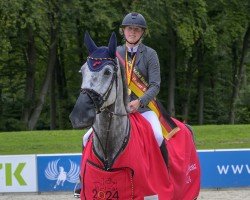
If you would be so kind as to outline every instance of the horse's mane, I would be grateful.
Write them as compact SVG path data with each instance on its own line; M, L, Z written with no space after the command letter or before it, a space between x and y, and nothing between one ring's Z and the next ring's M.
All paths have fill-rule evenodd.
M121 72L121 76L123 87L123 97L124 105L126 109L127 113L129 113L128 105L129 101L128 90L127 84L125 71L123 67L120 66L118 58L117 60L118 66Z

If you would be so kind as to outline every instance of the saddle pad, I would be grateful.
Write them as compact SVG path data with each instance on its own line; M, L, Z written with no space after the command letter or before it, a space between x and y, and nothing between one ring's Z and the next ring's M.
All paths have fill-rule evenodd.
M158 145L154 136L151 126L145 118L138 113L134 113L129 116L131 126L130 129L130 135L128 143L124 150L117 157L112 166L111 171L104 171L104 165L96 155L93 149L93 138L90 139L85 148L83 154L81 166L81 173L83 180L83 184L87 183L85 191L83 188L81 195L81 199L86 200L91 200L89 199L98 200L102 198L96 199L92 196L99 193L99 197L103 197L107 195L117 193L121 196L119 200L126 200L130 199L137 200L144 200L145 197L149 197L157 195L160 200L173 200L174 189L170 179L169 172L165 164ZM117 182L117 190L94 190L96 189L93 182L103 182L106 180L110 180L114 181L113 177L117 177L121 177L121 181L119 181L115 178ZM129 182L132 171L134 172L133 179L133 184ZM133 185L133 198L131 198L131 188ZM119 174L116 170L120 169ZM88 186L90 182L92 186ZM103 199L107 200L109 198Z

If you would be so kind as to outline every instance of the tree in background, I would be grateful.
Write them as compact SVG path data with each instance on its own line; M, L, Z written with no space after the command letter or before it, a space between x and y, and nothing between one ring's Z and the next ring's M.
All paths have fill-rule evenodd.
M162 76L161 92L158 96L170 113L180 119L187 121L191 124L250 123L249 108L249 55L249 1L226 1L184 0L126 1L116 0L112 1L104 0L87 1L77 0L72 1L54 0L42 0L36 1L20 0L0 1L0 11L1 15L0 24L0 78L0 118L1 130L48 129L64 129L71 128L68 117L80 89L81 76L77 73L87 57L87 53L83 44L83 37L86 30L98 41L97 45L106 45L111 32L115 31L120 42L119 28L121 21L126 14L133 11L141 12L147 19L149 30L145 43L157 50L160 59Z

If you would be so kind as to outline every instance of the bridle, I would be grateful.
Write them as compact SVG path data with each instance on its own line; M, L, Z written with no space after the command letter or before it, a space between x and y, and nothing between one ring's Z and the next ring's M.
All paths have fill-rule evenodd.
M106 102L110 95L114 82L116 82L116 94L117 92L118 82L117 77L118 65L119 63L117 59L107 58L95 58L89 57L86 59L99 60L109 60L109 62L108 63L114 67L114 73L112 74L112 78L110 84L107 89L104 93L103 95L99 94L99 93L92 89L85 88L81 89L81 93L83 94L85 93L90 97L93 102L95 106L96 112L98 114L104 111L105 111L113 115L120 116L127 116L128 114L117 113L113 111L111 111L109 107L102 108L103 104ZM117 94L116 97L117 99Z
M111 122L114 115L114 113L109 111L110 110L105 110L104 112L108 111L107 112L109 119L108 124L108 128L106 130L106 135L107 135L105 143L105 148L104 146L100 139L100 138L97 132L93 126L92 127L95 135L97 139L98 140L104 155L104 160L97 155L99 154L95 154L99 157L99 159L103 161L104 167L107 170L109 170L111 167L115 159L124 148L126 145L128 141L128 136L124 137L122 145L114 159L111 164L108 161L108 154L107 156L108 143L110 131L111 126ZM127 120L126 131L128 131L129 125L129 120ZM120 116L128 116L126 115L117 115Z
M113 87L114 81L116 81L116 90L117 88L117 72L118 68L116 63L118 62L114 59L110 58L96 58L88 57L87 59L95 60L97 61L104 60L108 60L108 63L112 65L114 68L114 73L112 74L112 78L110 84L107 89L104 93L103 95L99 94L99 93L92 89L85 88L81 89L81 93L83 94L85 93L90 97L93 102L95 106L96 112L98 114L104 110L102 107L104 103L105 102L106 102L110 95L112 87ZM90 66L89 62L87 62L89 67L90 67L89 64Z
M91 99L93 101L96 112L98 114L106 112L109 119L108 123L108 127L106 131L107 138L105 144L105 148L101 141L96 130L95 130L93 126L92 126L94 133L96 136L99 142L103 152L104 156L104 165L105 169L109 169L112 163L108 163L107 153L108 141L110 132L111 124L111 123L113 116L123 117L128 116L128 113L118 113L113 110L114 108L114 104L111 105L107 107L102 107L109 97L114 83L116 83L116 94L117 92L118 82L117 78L118 64L119 63L117 59L103 58L100 59L105 60L107 59L110 60L109 64L111 64L114 68L114 70L110 84L104 94L102 95L95 91L96 90L86 88L81 90L81 93L86 93ZM121 149L126 145L127 137L125 137ZM89 57L87 58L90 59L99 60L99 57L98 59ZM127 123L127 127L126 130L129 126L129 120ZM116 100L118 95L115 96ZM119 150L118 153L120 152Z

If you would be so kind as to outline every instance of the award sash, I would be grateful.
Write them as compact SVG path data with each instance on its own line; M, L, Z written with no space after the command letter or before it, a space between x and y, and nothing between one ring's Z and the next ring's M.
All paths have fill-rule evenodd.
M132 73L126 75L129 76L129 80L127 80L129 89L130 90L138 97L139 97L143 96L149 86L149 85L136 69L132 66L135 63L134 58L130 65L129 66L118 52L116 52L116 55L119 60L121 65L124 67L126 72L130 72ZM162 129L163 136L167 139L170 139L179 129L175 122L173 120L167 113L161 103L155 99L151 101L150 101L148 105L147 105L151 110L155 112L159 119ZM127 58L127 54L126 52L126 56ZM130 67L130 69L126 68Z

